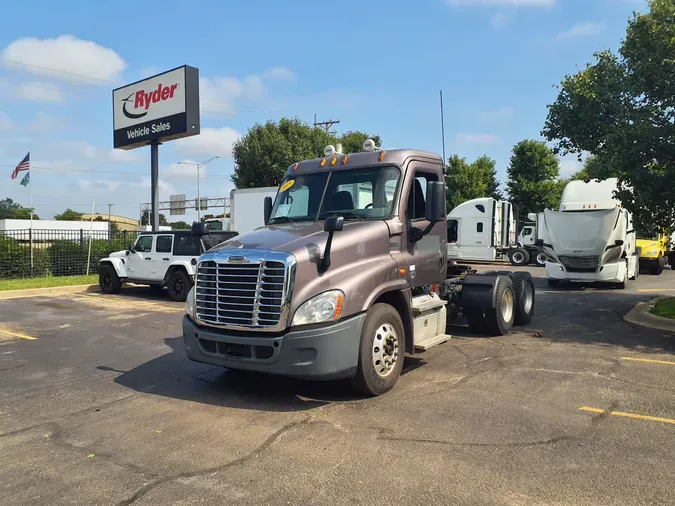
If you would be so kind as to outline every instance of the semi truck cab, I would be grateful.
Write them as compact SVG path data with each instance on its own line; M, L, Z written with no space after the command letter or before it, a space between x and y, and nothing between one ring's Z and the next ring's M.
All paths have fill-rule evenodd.
M226 367L320 380L351 378L360 391L377 396L392 388L401 372L404 355L450 339L445 333L447 305L458 307L461 292L484 326L507 333L516 318L517 302L514 288L509 277L468 275L457 281L446 281L446 222L444 172L440 155L409 149L381 151L369 139L361 153L342 155L329 145L323 158L297 162L287 168L273 203L267 198L264 213L266 226L238 236L206 252L198 261L195 287L187 298L183 329L186 354L191 360ZM532 285L529 309L532 313L534 292Z

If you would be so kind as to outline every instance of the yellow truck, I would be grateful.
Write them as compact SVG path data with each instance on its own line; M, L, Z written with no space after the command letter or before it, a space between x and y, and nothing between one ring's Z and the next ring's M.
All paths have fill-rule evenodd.
M636 241L636 246L639 252L639 262L641 270L657 275L660 275L664 269L667 260L672 266L672 254L669 250L669 240L668 235L660 233L639 235Z

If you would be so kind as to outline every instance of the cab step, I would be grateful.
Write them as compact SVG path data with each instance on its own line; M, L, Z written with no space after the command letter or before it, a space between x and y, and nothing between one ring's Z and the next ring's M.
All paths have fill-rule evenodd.
M438 334L438 335L431 337L419 342L415 342L415 351L425 351L432 347L446 342L452 338L452 335L442 334Z

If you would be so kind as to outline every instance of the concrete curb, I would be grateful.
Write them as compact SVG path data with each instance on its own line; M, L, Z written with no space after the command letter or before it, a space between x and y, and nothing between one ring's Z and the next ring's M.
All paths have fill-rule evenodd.
M675 319L664 318L650 313L651 310L658 301L667 297L655 297L649 301L639 303L624 316L624 321L645 327L661 330L669 332L675 333Z
M69 294L100 290L99 285L74 285L68 286L18 290L0 291L0 300L6 300L20 298L65 295Z

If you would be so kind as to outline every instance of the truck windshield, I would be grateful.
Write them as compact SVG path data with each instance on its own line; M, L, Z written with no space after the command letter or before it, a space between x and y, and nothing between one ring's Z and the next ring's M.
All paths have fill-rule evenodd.
M279 223L287 221L312 221L336 214L344 216L345 220L353 220L382 219L391 216L393 209L393 203L400 176L400 170L394 166L379 166L347 170L343 169L330 171L288 176L283 181L273 207L270 223Z

